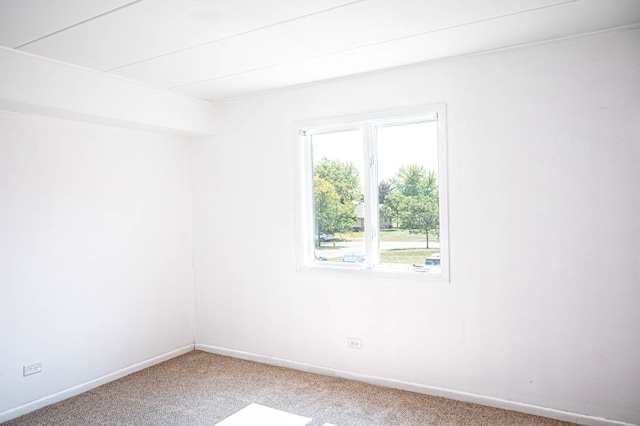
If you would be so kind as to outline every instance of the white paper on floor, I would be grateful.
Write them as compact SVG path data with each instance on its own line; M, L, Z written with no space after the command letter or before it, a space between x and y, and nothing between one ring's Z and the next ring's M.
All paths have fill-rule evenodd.
M303 426L309 423L312 419L253 403L216 424L215 426Z

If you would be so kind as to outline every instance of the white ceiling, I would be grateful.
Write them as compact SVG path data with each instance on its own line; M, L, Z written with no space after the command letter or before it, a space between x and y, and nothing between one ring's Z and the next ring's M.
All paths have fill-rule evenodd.
M381 69L603 30L640 23L640 0L180 0L0 0L0 45L127 78L203 99L221 99Z

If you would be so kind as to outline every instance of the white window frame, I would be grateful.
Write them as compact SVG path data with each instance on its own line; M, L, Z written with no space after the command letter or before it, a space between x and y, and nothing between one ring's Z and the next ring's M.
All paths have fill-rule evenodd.
M436 104L388 111L295 123L296 177L297 209L297 268L299 272L306 273L335 274L353 274L373 277L400 278L449 282L449 237L446 108L445 104ZM421 272L414 268L379 265L379 225L377 203L369 200L378 200L376 149L375 131L380 127L415 123L433 121L437 123L438 167L441 266L440 273ZM316 135L358 129L362 129L365 172L363 177L365 201L365 264L345 264L338 262L327 263L315 260L313 192L313 170L311 146L311 136Z

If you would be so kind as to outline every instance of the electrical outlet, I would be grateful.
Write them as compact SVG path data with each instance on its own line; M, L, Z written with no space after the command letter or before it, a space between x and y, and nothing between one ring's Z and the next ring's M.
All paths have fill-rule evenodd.
M348 347L351 348L358 349L362 349L362 341L361 339L353 338L348 338Z
M32 364L23 366L23 376L27 376L42 372L42 364L39 362Z

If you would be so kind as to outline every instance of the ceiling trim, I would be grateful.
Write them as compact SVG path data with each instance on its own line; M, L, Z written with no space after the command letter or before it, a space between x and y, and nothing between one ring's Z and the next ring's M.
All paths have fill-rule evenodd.
M219 38L172 51L135 61L105 70L105 72L110 72L130 66L178 53L197 48L222 41L259 31L296 21L342 8L365 1L366 0L355 0L343 4L303 15L255 28ZM574 2L579 0L570 0Z
M309 56L292 60L241 71L174 86L167 88L170 90L178 89L235 76L296 63L349 52L376 46L427 35L450 30L470 25L478 24L537 11L561 6L572 3L578 2L583 0L566 0L561 2L557 3L504 14L458 24L426 31L371 43L345 49L337 50L317 55ZM198 47L198 45L180 50L183 51ZM201 44L204 45L213 43L219 40L217 40ZM151 60L156 58L150 58L138 62L143 62L147 60ZM224 38L225 39L234 37L236 35ZM158 56L158 57L167 56L168 54Z
M73 24L37 38L29 41L13 48L20 49L32 44L48 38L73 28L80 26L89 22L103 17L131 6L145 0L135 0L123 5L107 11L86 19Z

